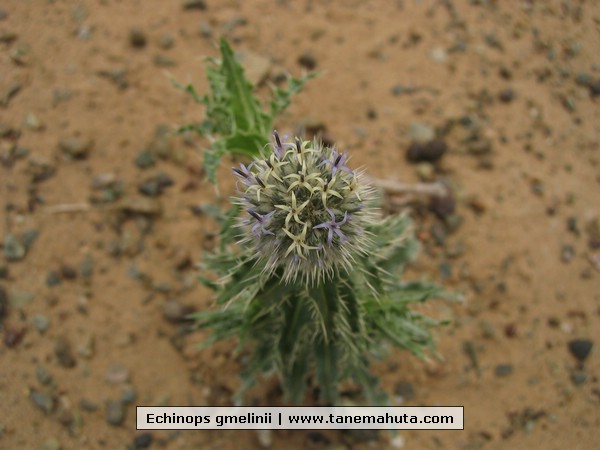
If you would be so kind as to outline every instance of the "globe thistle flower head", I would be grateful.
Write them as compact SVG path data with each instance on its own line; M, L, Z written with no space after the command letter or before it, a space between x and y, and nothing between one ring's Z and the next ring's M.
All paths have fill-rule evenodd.
M364 180L361 172L353 170L348 166L348 156L316 140L287 142L274 132L273 141L261 156L247 166L232 169L239 181L237 187L240 197L235 200L243 209L243 215L238 225L244 230L239 243L251 247L258 261L264 263L264 271L270 274L278 272L286 282L294 281L298 278L313 282L332 275L338 270L351 268L354 255L366 252L369 242L366 226L373 220L373 189Z

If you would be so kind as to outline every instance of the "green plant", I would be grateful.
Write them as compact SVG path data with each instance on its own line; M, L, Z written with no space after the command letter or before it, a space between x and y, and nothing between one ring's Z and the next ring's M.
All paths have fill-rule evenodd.
M249 349L249 359L242 376L245 382L240 395L263 373L278 373L288 399L295 404L302 401L306 384L312 375L326 402L337 402L338 386L343 379L351 379L361 385L370 402L379 403L384 400L377 387L377 380L369 371L369 358L381 354L388 342L422 357L434 345L429 329L439 323L409 308L432 297L448 296L439 288L426 282L403 282L400 275L404 267L416 254L418 246L406 214L377 219L372 190L358 173L347 167L347 156L315 142L284 143L275 132L272 151L255 159L251 165L233 169L238 178L239 197L235 201L242 214L236 225L233 214L223 227L222 240L224 251L205 257L205 268L221 277L219 284L205 280L217 293L218 310L200 312L194 316L201 328L211 328L213 334L207 344L229 337L239 338L239 350ZM231 229L241 227L237 246L233 246Z
M418 246L408 215L379 216L375 191L365 180L362 173L351 168L347 155L317 141L287 140L274 133L269 145L268 134L277 114L287 106L291 95L301 89L308 77L290 81L287 91L277 90L268 113L263 111L226 41L221 41L222 60L208 71L211 92L200 98L190 86L185 89L207 107L207 118L202 124L187 126L207 135L218 135L206 157L208 175L213 179L218 162L225 153L246 155L252 162L234 168L238 192L229 211L212 210L221 225L219 250L203 258L204 270L214 276L201 276L201 280L217 293L217 309L198 312L192 316L199 327L212 331L206 346L222 339L238 338L238 351L247 352L238 401L261 374L278 373L287 399L295 404L303 401L307 384L318 388L324 401L334 403L338 400L340 381L352 380L362 387L366 398L375 405L384 402L384 396L369 368L372 358L383 356L389 343L423 358L434 345L430 329L440 323L411 308L433 297L452 298L443 289L423 281L402 281L404 266L417 254Z
M252 158L258 155L268 142L275 118L289 106L292 96L300 92L308 80L317 75L313 73L297 78L290 77L285 88L273 87L273 95L266 109L253 93L253 85L244 77L243 68L236 59L233 51L225 39L221 39L220 44L221 59L208 58L210 65L206 70L210 88L209 92L203 96L199 95L193 85L189 84L185 87L173 80L173 85L190 94L197 103L206 105L206 118L200 123L187 124L180 128L179 132L193 130L210 139L212 148L205 150L204 154L207 176L212 183L216 183L216 170L222 157L226 154L236 154Z

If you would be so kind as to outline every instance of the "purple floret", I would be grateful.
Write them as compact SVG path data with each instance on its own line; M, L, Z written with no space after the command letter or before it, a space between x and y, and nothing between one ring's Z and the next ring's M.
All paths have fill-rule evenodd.
M254 218L256 219L256 223L253 224L251 231L256 237L260 237L262 232L264 234L274 235L274 233L269 230L265 228L275 211L271 211L271 212L263 215L258 213L252 209L248 209L248 213Z
M331 221L322 223L313 227L313 229L326 228L328 231L328 236L327 241L330 246L332 245L333 241L334 234L337 235L342 243L348 240L346 236L341 229L341 228L349 219L347 211L344 214L343 219L336 223L335 215L328 207L327 210L331 217Z
M318 165L320 166L326 163L330 164L332 168L332 178L338 170L342 170L347 172L353 175L353 171L345 165L348 159L348 155L341 153L336 152L338 151L333 150L331 159L325 160Z

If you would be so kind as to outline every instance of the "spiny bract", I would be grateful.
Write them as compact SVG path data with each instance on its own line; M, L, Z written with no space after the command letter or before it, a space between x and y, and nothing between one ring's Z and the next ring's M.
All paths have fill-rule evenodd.
M340 268L351 269L354 254L367 251L369 239L366 227L373 219L373 188L365 182L361 174L347 166L348 156L322 144L318 141L302 141L297 138L294 143L282 142L276 131L267 152L248 165L232 169L239 179L237 188L240 195L236 200L245 213L239 224L245 231L239 242L251 247L260 263L264 263L264 271L270 275L281 268L281 276L286 282L294 281L299 277L312 282L332 275Z

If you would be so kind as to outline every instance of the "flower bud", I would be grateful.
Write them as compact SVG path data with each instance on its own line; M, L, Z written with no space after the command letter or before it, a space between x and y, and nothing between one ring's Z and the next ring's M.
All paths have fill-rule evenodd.
M273 139L266 152L248 166L241 165L233 170L239 181L237 186L240 197L236 199L244 210L240 225L244 230L239 243L249 246L260 261L264 263L265 272L279 275L287 282L301 278L312 282L333 275L336 270L351 268L354 254L366 251L369 241L366 225L371 223L373 214L372 202L374 190L364 180L361 172L354 171L348 165L348 156L317 141L283 142L275 131Z

